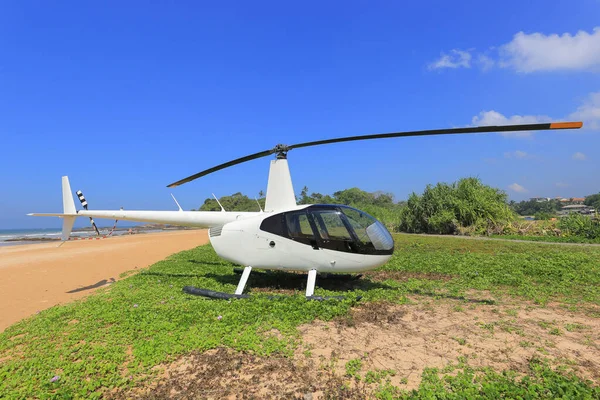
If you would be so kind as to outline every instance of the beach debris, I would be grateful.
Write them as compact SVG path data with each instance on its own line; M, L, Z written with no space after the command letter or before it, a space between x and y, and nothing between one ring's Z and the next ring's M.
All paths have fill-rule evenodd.
M216 318L220 321L220 319L221 321L223 317L220 315Z
M134 304L133 307L134 308L138 308L138 304Z
M51 384L52 383L57 382L60 378L60 376L56 375L50 379Z

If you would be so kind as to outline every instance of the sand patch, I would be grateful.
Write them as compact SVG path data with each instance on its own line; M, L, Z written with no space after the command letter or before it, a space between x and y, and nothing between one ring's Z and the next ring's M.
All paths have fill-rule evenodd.
M360 359L363 373L369 370L382 369L396 371L390 383L405 389L413 389L418 387L423 369L430 367L444 368L461 360L473 367L490 367L498 371L507 369L524 372L528 369L529 361L534 358L549 358L554 365L568 365L580 378L592 380L597 385L600 381L600 320L572 313L559 308L538 308L520 303L513 305L496 305L474 304L451 300L429 301L418 298L419 303L409 305L369 304L353 310L350 317L331 322L318 322L300 327L305 348L310 350L310 357L320 362L335 359L337 370L344 371L345 364L352 359Z
M49 243L4 247L0 247L0 332L12 324L39 311L86 296L98 288L107 286L119 279L124 272L144 268L174 253L193 248L208 242L207 230L183 230L179 231L127 236L118 236L100 240L67 242L58 248L56 243Z
M293 399L318 399L333 398L356 399L371 398L378 385L364 383L368 371L391 371L384 377L393 385L406 390L418 388L424 368L438 367L443 372L452 373L452 367L462 363L474 367L490 367L497 371L510 369L523 374L528 373L530 360L548 359L552 367L565 366L581 378L590 380L597 385L600 381L600 320L553 306L543 308L509 298L510 303L499 305L476 304L454 300L432 300L423 296L412 296L412 304L367 303L353 309L349 315L330 322L317 321L299 327L303 341L291 358L277 356L261 357L222 348L183 356L173 363L156 367L160 375L145 387L115 394L115 398L231 399L242 398ZM360 383L346 374L346 365L353 360L360 360L357 374L361 376ZM268 331L266 336L279 335L278 331Z

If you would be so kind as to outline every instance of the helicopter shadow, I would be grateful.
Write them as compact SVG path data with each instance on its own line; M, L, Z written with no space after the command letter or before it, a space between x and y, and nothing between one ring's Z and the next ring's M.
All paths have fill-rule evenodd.
M290 292L305 291L307 280L307 274L284 271L252 271L248 280L246 287L249 292ZM358 279L355 276L327 274L328 275L317 275L316 283L316 287L335 292L345 292L357 290L367 291L377 289L392 289L392 287L383 283L372 281L363 277ZM240 279L240 274L228 274L206 273L205 277L216 281L222 284L228 284L237 285Z
M205 265L220 266L226 266L229 264L222 262L203 261L194 260L190 259L191 260L187 260L187 262L195 264Z
M147 271L149 272L144 272L140 273L140 275L145 276L156 276L160 277L181 278L200 278L206 276L202 272L196 273L195 274L191 273L169 273L161 272Z
M70 294L95 289L104 286L110 283L114 283L115 279L111 277L109 280L105 279L98 282L94 284L82 287L81 287L65 292Z

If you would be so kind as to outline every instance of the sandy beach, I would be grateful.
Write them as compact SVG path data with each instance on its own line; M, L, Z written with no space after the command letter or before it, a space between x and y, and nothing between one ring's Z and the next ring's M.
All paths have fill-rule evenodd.
M120 274L126 271L143 268L163 259L171 254L208 243L207 230L186 230L180 231L113 237L101 240L82 240L66 242L59 248L57 242L4 247L0 247L0 332L12 324L39 311L89 295L96 289L119 279Z

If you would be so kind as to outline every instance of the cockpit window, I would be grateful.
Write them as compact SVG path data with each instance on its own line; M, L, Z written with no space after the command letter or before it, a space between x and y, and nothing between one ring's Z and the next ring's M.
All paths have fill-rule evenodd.
M265 218L260 225L261 230L311 246L317 250L321 248L344 252L363 254L392 254L394 245L392 237L383 224L364 212L347 206L327 205L313 205L301 210L281 213Z
M288 231L288 235L293 238L304 238L308 237L313 238L313 232L309 222L306 212L301 211L299 212L290 212L285 214L286 223Z
M352 240L352 237L344 223L341 213L337 210L333 209L326 209L322 210L311 210L311 214L315 220L321 239L330 240Z

